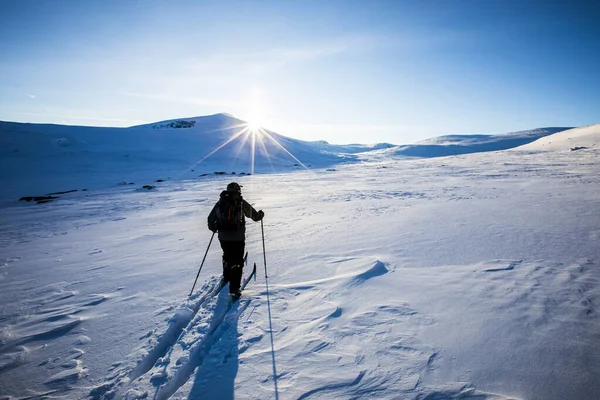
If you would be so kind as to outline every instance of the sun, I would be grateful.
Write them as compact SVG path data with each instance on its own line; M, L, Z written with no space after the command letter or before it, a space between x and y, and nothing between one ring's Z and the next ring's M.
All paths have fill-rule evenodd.
M254 134L258 133L264 130L266 121L262 113L256 112L252 112L247 120L246 129Z
M259 120L255 119L251 119L253 120L248 121L247 126L248 130L253 133L255 133L261 130L262 128L262 124Z

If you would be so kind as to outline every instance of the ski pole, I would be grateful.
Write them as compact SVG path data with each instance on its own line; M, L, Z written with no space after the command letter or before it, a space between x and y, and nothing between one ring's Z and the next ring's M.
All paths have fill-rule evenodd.
M265 246L264 232L263 221L261 218L261 229L262 235L263 253L264 258L265 274L265 279L269 278L268 277L267 272L266 255Z
M213 232L203 259L200 267L195 280L191 291L190 292L189 296L191 296L195 287L197 281L201 270L203 266L205 260L210 247L215 234L215 232Z
M269 327L271 348L273 375L275 394L275 400L279 400L279 395L278 388L276 363L273 333L272 321L269 289L268 282L265 247L264 232L263 220L261 218L261 227L263 246L263 251L265 270L265 280L267 299L267 306L269 323Z

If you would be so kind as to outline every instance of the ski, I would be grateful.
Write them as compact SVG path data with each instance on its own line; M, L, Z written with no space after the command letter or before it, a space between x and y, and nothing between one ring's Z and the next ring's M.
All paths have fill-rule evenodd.
M247 285L254 276L255 279L256 275L256 263L254 263L253 270L243 282L241 288L242 292L244 290Z

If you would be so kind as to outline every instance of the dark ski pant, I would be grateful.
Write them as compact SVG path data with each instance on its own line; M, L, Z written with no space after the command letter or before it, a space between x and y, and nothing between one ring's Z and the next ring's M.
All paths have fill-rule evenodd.
M229 282L229 292L234 293L240 290L242 275L242 271L244 260L245 241L227 241L219 240L223 251L223 274L225 282Z

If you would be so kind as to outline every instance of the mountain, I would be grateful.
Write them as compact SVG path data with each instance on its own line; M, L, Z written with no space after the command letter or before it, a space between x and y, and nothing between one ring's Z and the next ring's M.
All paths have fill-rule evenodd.
M436 157L513 148L569 128L543 128L498 135L453 135L436 137L413 145L397 146L389 143L336 145L321 141L304 141L287 137L265 129L257 133L249 132L246 122L228 114L222 113L208 116L175 119L124 128L91 127L5 122L0 122L0 184L2 188L0 201L11 201L26 196L36 196L65 191L107 188L126 184L138 188L144 185L152 185L155 181L196 179L217 174L244 175L256 173L279 172L308 168L327 168L343 163L359 162L377 157Z
M266 130L256 136L253 145L253 135L246 129L247 123L227 114L218 114L209 116L177 119L124 128L108 128L0 122L0 184L3 188L2 199L12 199L25 196L77 189L88 189L113 186L121 183L148 184L160 179L195 179L204 174L225 173L247 174L257 172L285 171L305 167L320 168L356 160L355 153L372 150L374 146L336 146L323 143L297 140Z

